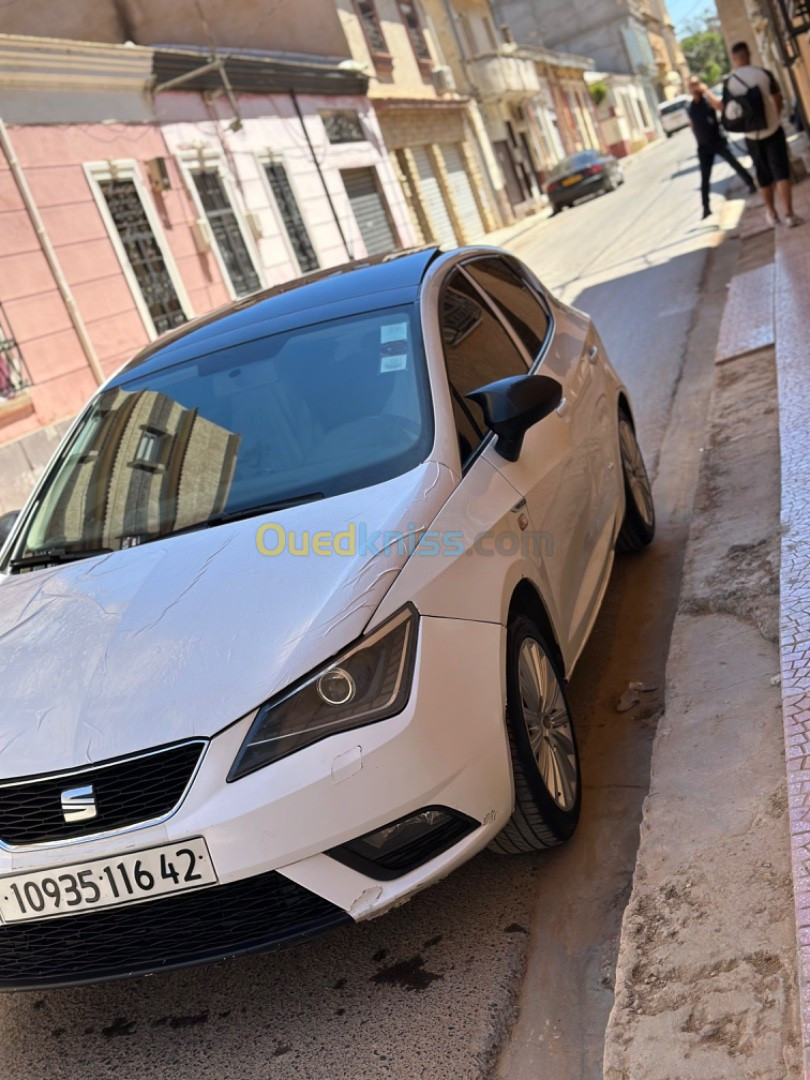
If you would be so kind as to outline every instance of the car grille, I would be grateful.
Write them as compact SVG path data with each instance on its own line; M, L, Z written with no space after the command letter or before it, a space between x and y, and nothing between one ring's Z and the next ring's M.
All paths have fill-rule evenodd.
M146 753L55 775L14 780L0 785L0 841L9 847L53 843L114 830L165 817L178 805L193 775L206 743L202 740L193 740ZM92 785L97 809L96 817L66 822L62 810L61 796L65 790Z
M295 942L351 920L346 912L274 871L262 875L167 898L66 917L0 926L0 990L28 989L145 974L213 960Z

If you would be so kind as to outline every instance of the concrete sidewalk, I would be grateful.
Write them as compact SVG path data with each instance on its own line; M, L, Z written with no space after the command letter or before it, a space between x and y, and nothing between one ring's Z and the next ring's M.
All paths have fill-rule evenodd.
M810 295L810 227L763 231L760 211L752 208L743 220L741 253L720 338L710 420L667 672L666 712L658 727L631 899L623 920L613 1009L605 1038L604 1075L609 1080L787 1080L801 1076L810 1058L810 538L810 468L807 455L810 420L810 369L807 364L806 317ZM810 219L810 183L796 188L798 212Z

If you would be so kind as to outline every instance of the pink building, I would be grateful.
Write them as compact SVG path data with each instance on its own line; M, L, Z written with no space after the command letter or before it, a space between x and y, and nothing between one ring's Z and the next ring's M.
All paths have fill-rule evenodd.
M204 70L208 58L190 50L164 50L0 35L0 262L0 512L18 507L43 467L62 431L96 386L141 347L165 331L234 298L288 280L304 272L416 242L409 213L365 92L366 80L355 72L320 60L283 61L253 54L229 65L227 91L220 70Z

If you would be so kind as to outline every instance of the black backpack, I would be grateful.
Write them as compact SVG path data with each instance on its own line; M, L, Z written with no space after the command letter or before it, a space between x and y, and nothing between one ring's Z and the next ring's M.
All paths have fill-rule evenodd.
M749 133L764 130L767 126L765 103L762 92L758 86L748 86L737 73L732 76L746 88L745 94L739 96L731 95L728 85L731 75L724 81L721 118L724 129L733 133Z

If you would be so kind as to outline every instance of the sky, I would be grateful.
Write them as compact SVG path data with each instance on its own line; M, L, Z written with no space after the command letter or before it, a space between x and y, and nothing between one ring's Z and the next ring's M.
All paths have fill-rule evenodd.
M707 11L716 16L716 8L713 0L667 0L667 7L679 36L684 35L685 25L694 19L698 18Z

